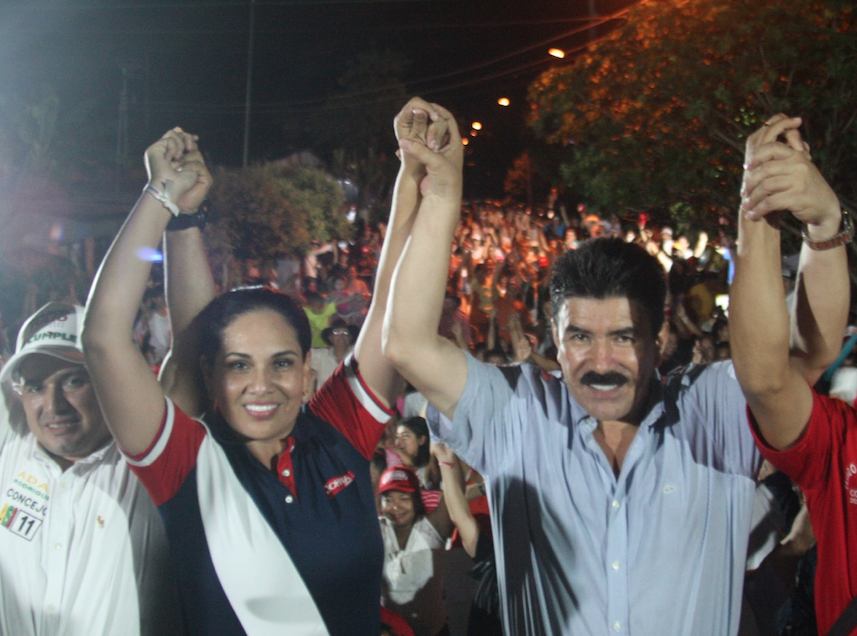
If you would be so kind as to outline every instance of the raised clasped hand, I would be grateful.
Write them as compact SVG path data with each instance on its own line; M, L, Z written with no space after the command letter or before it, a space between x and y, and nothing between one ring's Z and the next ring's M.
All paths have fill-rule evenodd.
M455 206L460 205L463 157L463 146L460 141L457 123L451 113L439 105L429 103L419 98L412 98L396 118L395 123L396 134L405 168L420 177L420 192L422 196L435 196L455 202Z
M799 118L790 118L781 114L773 117L748 138L746 146L745 169L742 187L742 211L748 219L756 221L773 212L788 210L800 221L810 226L829 226L831 235L837 231L841 215L837 197L813 163L808 146L801 138L798 128L803 121Z
M178 127L168 131L165 135L146 150L145 159L150 184L164 192L166 181L172 182L170 195L173 201L182 213L194 213L205 199L212 184L212 177L197 146L198 137L184 131Z

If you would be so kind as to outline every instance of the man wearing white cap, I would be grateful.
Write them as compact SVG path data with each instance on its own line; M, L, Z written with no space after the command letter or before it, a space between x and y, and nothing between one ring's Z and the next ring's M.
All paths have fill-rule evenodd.
M15 353L0 372L6 403L0 402L0 634L65 636L88 634L158 635L182 633L162 523L151 500L123 460L105 424L85 367L79 337L83 307L51 302L26 321L19 334ZM8 391L10 379L18 397Z

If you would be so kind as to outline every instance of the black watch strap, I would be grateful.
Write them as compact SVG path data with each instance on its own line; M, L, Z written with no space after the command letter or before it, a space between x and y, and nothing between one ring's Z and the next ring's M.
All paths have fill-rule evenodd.
M180 214L170 219L166 227L166 231L180 231L194 227L198 227L201 231L205 227L207 222L208 203L206 200L197 211L191 214Z

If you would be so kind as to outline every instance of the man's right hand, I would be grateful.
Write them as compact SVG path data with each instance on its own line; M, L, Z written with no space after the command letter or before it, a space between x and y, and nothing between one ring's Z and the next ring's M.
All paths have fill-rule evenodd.
M426 168L426 177L420 182L420 191L423 197L436 197L439 201L448 203L458 211L460 207L462 186L463 146L455 119L449 111L437 105L430 105L433 109L429 114L430 118L437 116L437 120L433 120L426 133L425 143L415 134L398 139L404 161L414 160Z

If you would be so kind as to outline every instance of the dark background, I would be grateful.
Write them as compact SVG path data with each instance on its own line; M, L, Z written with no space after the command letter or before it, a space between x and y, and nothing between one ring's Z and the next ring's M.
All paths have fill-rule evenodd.
M462 122L481 121L489 153L484 153L482 172L493 174L484 194L494 196L502 175L525 146L526 86L539 72L562 62L546 55L550 46L576 52L615 23L604 18L634 3L630 0L424 0L256 1L249 161L262 161L313 147L307 117L321 108L349 59L368 50L392 50L409 61L405 81L408 91L449 107ZM167 128L178 125L198 133L213 163L240 166L242 159L250 0L71 0L37 1L3 0L0 6L0 100L11 95L28 96L47 83L59 94L62 118L77 115L81 137L136 162L144 147ZM127 98L127 125L119 123L120 99L124 85ZM508 109L496 105L502 95L512 100ZM372 93L359 98L371 108ZM121 135L127 135L127 144L116 145Z

